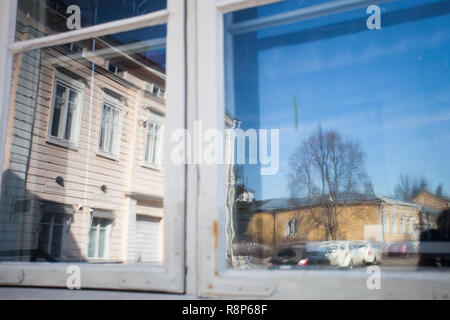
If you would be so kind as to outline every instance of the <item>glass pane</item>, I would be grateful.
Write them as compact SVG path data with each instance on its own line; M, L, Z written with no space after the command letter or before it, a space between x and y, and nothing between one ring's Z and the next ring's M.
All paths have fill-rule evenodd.
M159 142L160 134L160 128L157 124L154 129L154 140L152 148L152 162L153 164L157 164L157 150Z
M145 163L146 125L151 110L164 118L165 100L144 92L154 84L165 89L165 61L166 32L164 26L136 30L27 52L14 56L14 73L11 86L10 105L4 161L0 208L0 261L44 261L125 264L137 263L138 239L145 238L144 249L152 258L152 263L162 264L162 238L164 182L164 165L158 168L149 168ZM153 223L143 223L136 220L137 213L159 220ZM110 63L119 67L121 72L112 72L107 69ZM98 235L91 227L91 218L96 228L101 228ZM160 153L157 157L164 164L164 157ZM100 152L99 146L111 153ZM164 148L156 151L162 153Z
M53 137L58 137L59 132L60 128L59 129L62 113L62 109L64 108L65 102L66 88L59 84L57 84L55 103L53 113L53 117L51 133Z
M104 256L105 243L105 239L106 229L104 228L100 228L99 231L98 249L98 256L99 258L103 258Z
M89 236L89 240L88 257L93 258L97 257L96 256L97 240L98 242L97 236L98 234L97 229L98 228L93 225L93 226L90 231Z
M18 37L17 40L24 40L60 33L113 21L142 15L161 10L166 9L166 0L18 0L18 29L29 28L35 30L24 37ZM151 30L154 36L161 31L163 27ZM67 45L75 50L81 50L84 46L75 46Z
M61 253L61 249L63 233L63 226L61 225L54 225L53 230L53 237L52 242L51 253L50 253L53 258L59 258Z
M450 171L447 164L450 158L450 64L450 1L397 1L380 4L381 29L372 28L366 6L359 9L309 18L284 20L280 18L306 6L325 2L288 0L271 5L230 13L225 16L225 110L227 158L232 160L226 167L227 261L230 267L250 269L319 268L345 268L362 267L368 264L381 264L382 268L417 270L417 266L450 266L449 218L450 195Z
M48 224L41 224L40 227L38 245L38 251L40 251L40 253L48 253L49 243L50 225Z
M63 225L65 218L63 214L54 214L54 219L53 224L58 226Z
M65 135L65 139L70 140L73 138L73 131L74 129L73 122L77 120L75 118L76 114L76 110L78 106L78 93L70 89L69 96L66 124Z
M145 161L148 162L150 161L150 155L152 151L153 141L153 132L154 124L149 122L147 130L146 142L145 157Z
M51 223L52 217L53 215L49 213L46 212L42 215L41 220L41 224L49 224Z

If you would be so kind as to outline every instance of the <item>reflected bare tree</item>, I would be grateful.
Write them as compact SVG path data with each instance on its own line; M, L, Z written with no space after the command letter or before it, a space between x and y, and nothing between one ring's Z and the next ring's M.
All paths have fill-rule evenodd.
M289 185L292 195L301 197L309 205L310 217L315 226L324 228L327 239L339 239L339 226L345 222L340 214L345 205L354 200L356 195L361 197L363 193L373 194L373 189L365 170L364 161L365 156L358 142L350 139L343 138L341 134L334 130L323 131L320 125L296 150L290 158Z
M410 201L418 195L422 191L428 189L428 182L426 178L422 177L418 177L414 178L407 174L401 174L398 182L395 188L395 197L401 200Z
M435 193L438 197L442 197L444 196L443 193L443 185L441 182L436 188Z

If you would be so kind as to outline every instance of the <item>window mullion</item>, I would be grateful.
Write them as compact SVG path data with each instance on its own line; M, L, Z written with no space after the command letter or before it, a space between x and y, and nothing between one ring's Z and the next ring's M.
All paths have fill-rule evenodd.
M167 23L169 14L168 10L166 9L135 17L105 23L93 26L87 27L81 29L35 39L16 42L9 45L10 52L14 54L25 52L30 50L44 48L44 47L60 45L71 42L76 42L92 38L104 36L110 34L119 33L141 28L145 28L162 24Z
M98 258L99 256L99 244L100 230L100 226L98 223L96 226L96 233L95 250L95 258Z
M52 245L53 239L53 234L54 222L55 214L51 214L51 218L49 226L49 230L48 243L47 252L50 256L51 254Z
M67 118L69 110L69 104L70 88L66 87L65 86L66 90L64 94L64 103L61 109L60 118L60 123L58 133L58 138L65 139L65 133L67 125Z

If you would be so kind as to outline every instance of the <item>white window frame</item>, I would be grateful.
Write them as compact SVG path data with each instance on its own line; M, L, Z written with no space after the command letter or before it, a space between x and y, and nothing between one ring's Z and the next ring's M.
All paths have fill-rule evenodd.
M121 73L125 72L121 69L120 68L117 64L111 63L111 61L109 60L107 60L107 67L108 71L118 76L122 76ZM110 70L111 64L116 70L114 72Z
M153 111L149 110L149 114L146 125L144 128L144 157L143 162L144 160L144 166L154 169L160 170L162 166L162 155L163 145L164 125L164 118L154 113ZM159 137L156 144L155 149L156 156L155 157L155 163L150 162L145 160L146 156L146 150L148 142L148 137L147 132L150 122L159 126Z
M88 241L88 247L87 251L88 255L87 258L89 261L102 260L107 260L109 257L109 248L111 231L113 223L113 220L104 218L101 218L93 216L90 223ZM90 233L92 229L94 221L94 219L96 219L108 221L105 232L104 252L104 256L99 258L98 254L99 248L98 243L99 245L99 238L100 228L98 225L96 228L96 240L95 255L94 257L90 256L89 255L89 248L91 239L90 237Z
M68 215L61 213L47 212L43 212L39 218L39 226L38 231L36 236L37 244L38 245L41 232L42 219L44 214L48 214L51 215L50 223L49 236L49 240L52 239L53 241L53 235L55 223L55 218L57 215L61 215L63 219L62 227L63 227L61 238L61 242L60 255L53 258L60 259L65 259L65 252L67 236L67 232L70 227L69 223L71 223L71 219ZM49 249L48 247L47 252L50 256L52 245L53 245L52 240L49 244Z
M79 139L82 115L84 104L84 93L85 85L80 81L65 75L61 72L55 69L55 78L53 84L53 89L50 112L48 124L47 142L71 149L78 150ZM78 93L78 105L73 120L73 137L69 140L62 137L56 137L51 134L53 126L53 122L56 100L57 85L61 85L68 90L74 91ZM65 112L60 123L61 128L66 128L66 119L69 100L67 96L64 108Z
M0 154L4 155L11 84L13 54L25 52L31 50L73 42L131 30L163 24L167 24L167 43L166 47L167 75L166 90L167 88L165 132L166 154L176 143L170 140L169 132L179 128L185 128L185 2L178 0L168 0L166 9L135 17L115 21L36 39L14 42L17 7L17 0L0 0L0 10L8 19L0 19L0 63L4 67L0 77ZM185 243L184 239L185 201L185 166L167 162L166 168L170 175L165 175L164 194L170 195L164 203L164 247L163 252L164 260L162 266L132 265L100 265L80 264L82 288L97 288L123 290L136 290L183 293L185 289ZM0 285L21 286L55 287L66 288L68 267L74 264L8 263L0 263ZM2 168L4 159L0 156L0 164ZM0 186L2 177L0 174Z
M367 273L361 273L330 271L326 272L311 270L294 274L288 271L271 272L264 270L234 270L227 267L226 260L226 240L225 173L224 166L200 164L188 167L188 183L187 230L195 230L199 236L188 236L188 288L203 297L233 297L305 299L325 299L428 298L436 297L434 292L449 292L450 275L436 272L382 272L382 290L368 290L367 285ZM193 132L195 121L201 121L204 130L219 128L224 132L225 109L224 105L225 87L225 77L224 62L224 41L228 41L229 37L224 31L223 22L225 14L233 11L274 2L269 0L196 0L188 2L188 47L188 93L187 108L188 130ZM357 8L366 8L381 1L347 0L337 1L309 7L284 14L284 18L290 21L299 21ZM275 19L270 18L259 21L267 25L276 23ZM241 27L250 28L259 23L246 22ZM190 280L195 283L190 286Z
M123 115L125 107L122 101L118 98L116 98L105 92L101 106L100 115L100 119L98 135L98 146L97 154L117 161L120 159L120 154L122 138ZM104 109L106 105L114 109L118 112L117 127L113 127L113 137L112 146L113 150L111 152L104 150L100 148L101 131L103 124Z
M165 99L166 97L166 92L164 88L162 88L156 84L152 83L145 83L144 94L148 96L149 95L152 97L156 97L160 99ZM153 92L156 87L158 90L158 94L156 94ZM161 91L163 91L163 93L161 96ZM149 94L146 93L148 92Z

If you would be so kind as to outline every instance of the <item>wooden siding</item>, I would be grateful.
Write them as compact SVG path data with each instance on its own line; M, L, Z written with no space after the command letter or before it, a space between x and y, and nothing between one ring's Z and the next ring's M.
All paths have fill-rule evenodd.
M86 260L90 222L90 208L113 210L115 217L109 240L109 259L115 261L127 261L128 242L134 230L130 230L130 204L126 194L134 192L150 196L163 196L164 170L164 157L161 170L150 169L144 166L143 156L145 143L144 129L138 122L146 117L148 106L164 114L165 108L163 101L144 96L143 89L146 81L130 72L126 75L129 85L104 71L92 73L89 62L79 55L72 60L62 48L46 48L15 56L10 106L11 114L9 121L5 165L2 172L6 176L0 218L0 250L27 250L35 248L37 239L40 201L47 200L71 206L76 210L67 237L64 254L67 261L81 261ZM69 149L48 141L49 124L54 92L56 68L63 68L82 80L85 84L82 103L79 141L76 149ZM98 153L99 133L105 88L123 97L124 105L122 111L122 130L120 138L120 150L117 159L110 159ZM28 213L20 215L7 214L16 199L28 198L33 199L33 206ZM64 187L60 186L55 182L58 175L64 179ZM103 185L107 186L107 192L100 190ZM156 79L153 74L149 79Z

